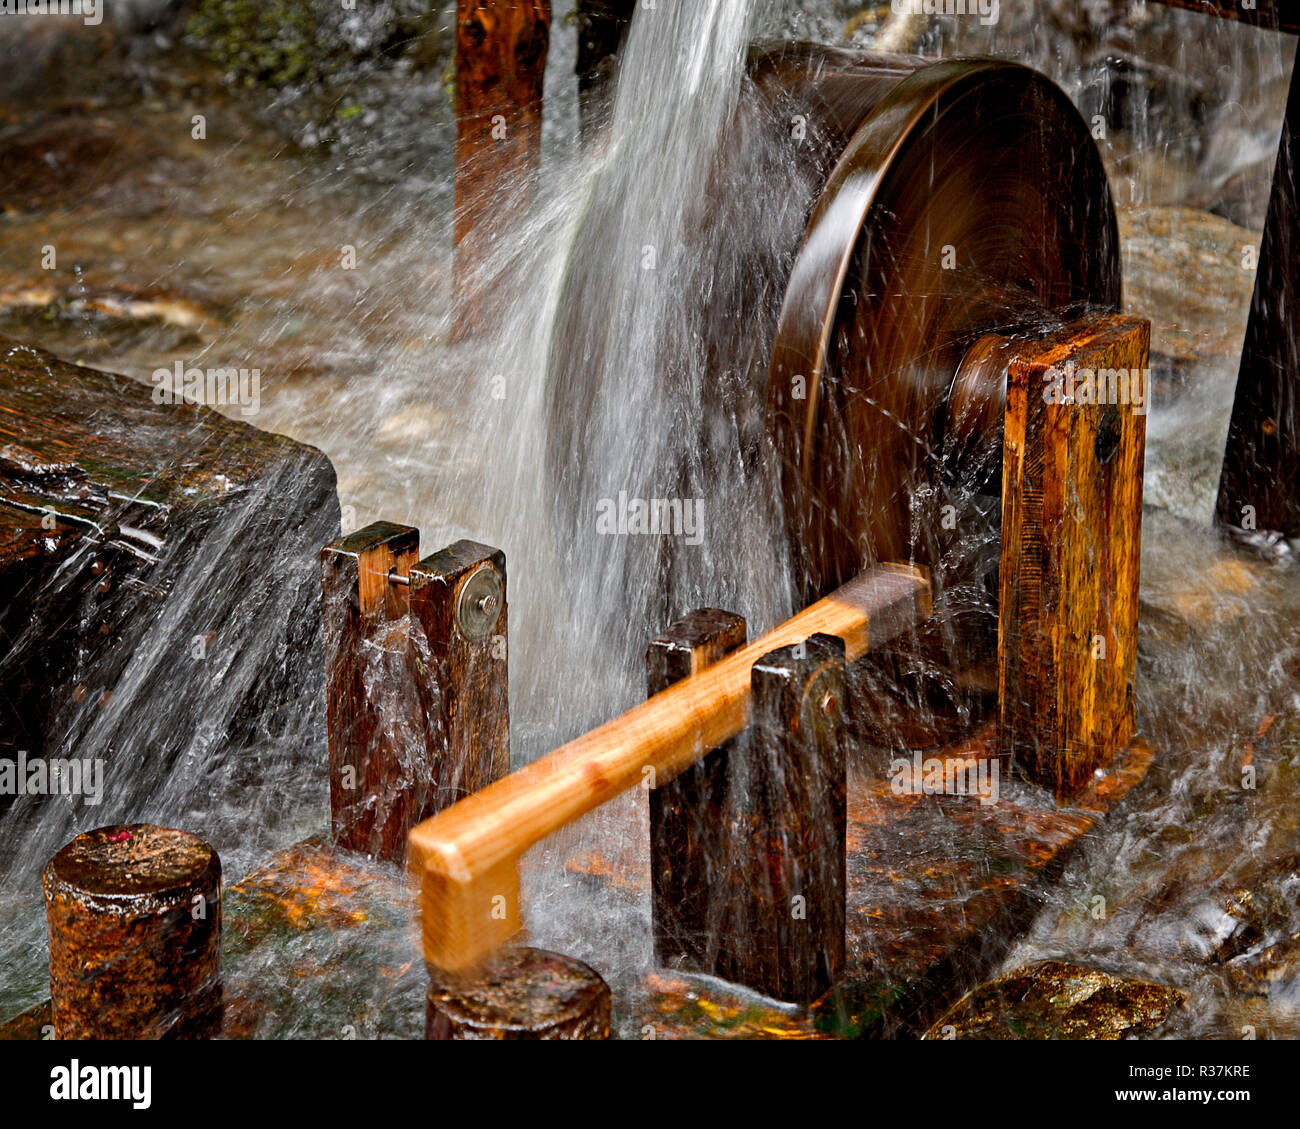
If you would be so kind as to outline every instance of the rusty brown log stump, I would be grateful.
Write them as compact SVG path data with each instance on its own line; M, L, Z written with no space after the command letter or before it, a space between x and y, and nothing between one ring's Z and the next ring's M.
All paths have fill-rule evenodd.
M56 854L43 874L49 936L52 1021L57 1039L125 1039L202 1038L214 1035L220 1023L221 869L217 853L197 836L178 830L143 824L110 826L80 835Z
M611 992L603 978L586 964L566 956L531 947L509 947L493 955L479 971L463 977L432 971L428 1000L426 1038L433 1040L598 1040L610 1037Z

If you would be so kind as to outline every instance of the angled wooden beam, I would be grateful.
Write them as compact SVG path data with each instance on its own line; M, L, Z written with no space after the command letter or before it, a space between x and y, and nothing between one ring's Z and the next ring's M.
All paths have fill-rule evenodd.
M1244 532L1273 531L1292 537L1300 535L1300 316L1300 185L1300 66L1293 71L1229 429L1216 508L1219 523Z
M1244 534L1271 532L1290 537L1300 536L1300 332L1295 313L1300 297L1300 190L1296 184L1300 151L1300 70L1293 70L1274 176L1216 504L1216 519L1222 527ZM1165 5L1300 36L1300 6L1293 0L1159 0Z

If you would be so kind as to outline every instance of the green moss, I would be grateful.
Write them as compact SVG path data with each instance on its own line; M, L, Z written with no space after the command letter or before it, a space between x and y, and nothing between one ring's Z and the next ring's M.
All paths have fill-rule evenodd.
M432 10L420 0L390 0L382 5L365 0L346 10L338 0L196 0L194 11L185 28L190 43L223 67L233 80L248 86L288 87L317 83L366 59L412 53L419 65L428 65L442 53L438 8Z
M323 58L313 41L317 21L312 0L200 0L187 26L187 34L233 77L247 85L286 86L320 79L327 69L329 50Z

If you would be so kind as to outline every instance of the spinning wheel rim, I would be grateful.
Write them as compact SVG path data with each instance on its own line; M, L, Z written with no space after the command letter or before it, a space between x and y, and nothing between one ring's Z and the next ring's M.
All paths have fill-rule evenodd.
M818 494L817 477L838 427L845 431L845 447L833 472L852 478L869 460L862 399L839 405L845 415L851 402L860 433L849 435L855 421L826 417L837 409L829 401L847 297L856 303L854 270L865 244L889 222L880 208L932 154L944 131L953 131L953 110L972 97L976 107L1008 108L1004 121L993 112L984 128L998 128L1036 108L1044 117L1039 139L1047 160L1041 204L1044 226L1077 236L1096 256L1075 268L1058 253L1041 252L1047 276L1029 279L1047 297L1038 315L1058 314L1077 305L1117 311L1120 297L1117 223L1104 168L1082 117L1056 85L1029 68L997 59L948 60L921 68L901 81L867 116L850 138L814 207L789 278L774 340L768 377L768 433L776 448L788 535L796 562L796 586L805 602L835 587L841 574L881 559L863 548L884 543L914 562L934 566L925 549L898 532L898 515L837 512L834 489ZM912 353L888 358L883 371L871 374L885 404L902 404L915 433L928 433L934 450L942 447L946 410L958 384L960 352L937 378L943 392L905 387L917 375L903 363L922 360L920 339ZM891 474L901 490L906 476L897 467L871 466L870 494L889 498ZM1009 328L991 317L986 326L974 313L967 320L971 341ZM993 309L994 292L965 294L975 310ZM1026 156L1007 174L1013 189L1024 189ZM911 213L934 223L923 203ZM985 382L984 395L1000 396L1002 390ZM803 377L803 400L797 396L795 377ZM895 261L893 275L906 274ZM863 298L864 309L879 296ZM924 412L917 404L929 396Z

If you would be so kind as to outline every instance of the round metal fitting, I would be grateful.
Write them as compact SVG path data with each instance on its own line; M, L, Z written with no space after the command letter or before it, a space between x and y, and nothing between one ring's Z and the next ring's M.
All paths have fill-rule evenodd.
M825 666L814 675L807 686L801 703L800 714L800 725L803 732L822 744L833 738L843 710L843 684L836 666Z
M458 629L469 640L479 640L488 636L499 620L504 602L504 589L501 576L494 566L485 562L477 567L464 581L458 598L456 615Z

